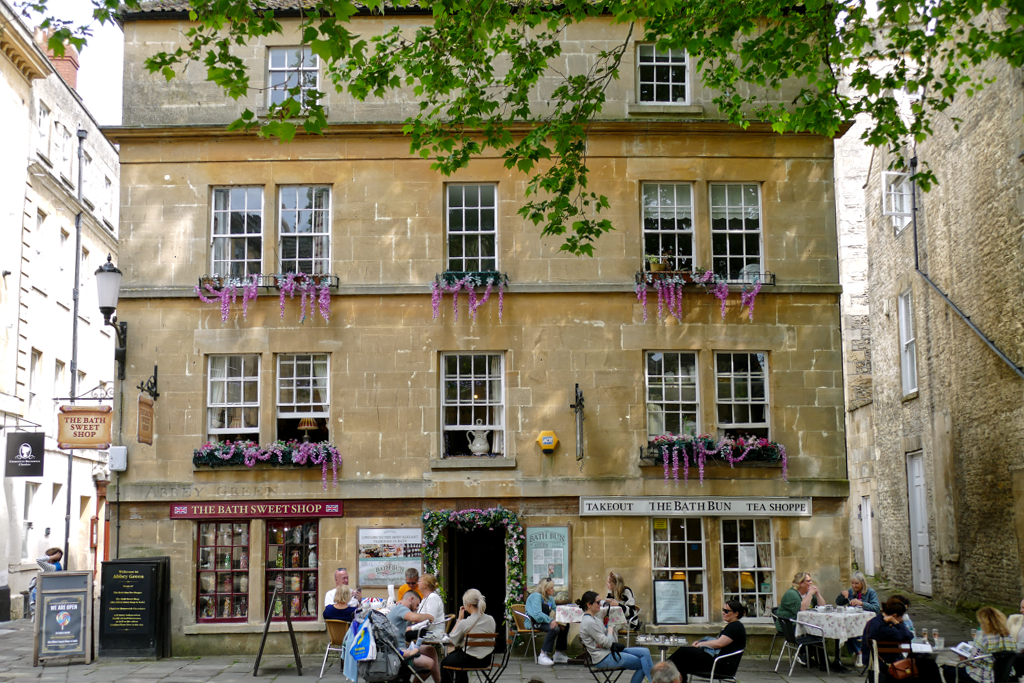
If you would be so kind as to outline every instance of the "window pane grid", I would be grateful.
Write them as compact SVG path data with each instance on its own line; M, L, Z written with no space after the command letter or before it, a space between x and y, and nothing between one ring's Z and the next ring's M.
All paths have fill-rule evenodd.
M207 399L208 421L208 432L212 437L233 440L238 438L259 439L259 356L255 354L246 355L210 356L208 364L208 395Z
M299 187L284 187L280 189L280 235L281 271L285 273L328 274L330 265L330 188L322 186L303 186Z
M913 326L912 311L911 291L907 290L898 296L898 325L900 340L901 379L904 396L912 393L917 390L916 361L916 345Z
M744 353L716 353L716 404L719 428L739 428L749 434L767 437L767 430L769 423L768 412L767 357L765 353Z
M497 270L496 247L496 185L447 185L447 238L448 270L461 272L490 271Z
M683 352L647 352L646 359L648 438L668 433L697 435L699 407L696 354Z
M212 267L214 276L241 278L247 275L262 273L263 189L258 187L214 188L212 242L213 258Z
M770 609L774 606L774 558L771 525L771 519L743 519L735 520L721 519L724 601L735 600L744 605L751 617L770 618Z
M639 101L683 104L687 103L687 56L685 50L673 49L666 51L657 51L653 45L639 45L638 50L638 70L637 79L639 90Z
M652 559L653 579L658 580L683 580L687 581L688 609L689 617L702 621L707 620L706 554L702 521L698 518L652 518Z
M273 605L273 620L283 620L286 602L293 619L316 621L319 613L318 580L318 521L304 522L270 522L267 526L265 587L266 591L265 604L269 605L276 585L279 580L283 591L279 591L277 599Z
M197 620L202 621L246 621L248 616L249 548L249 523L229 522L210 522L199 524L197 599Z
M644 256L655 256L668 257L664 262L670 270L693 270L693 221L692 188L690 184L670 184L644 183L642 189L643 203Z
M309 90L318 90L319 68L319 57L311 52L311 47L289 47L287 48L270 48L269 80L269 104L280 104L292 95L288 91L298 87L301 91L293 98L303 106L310 99Z
M718 275L734 281L751 280L753 275L761 272L761 236L760 187L755 184L710 184L711 198L712 269Z
M278 356L277 416L322 417L329 417L329 358L327 354L295 354Z

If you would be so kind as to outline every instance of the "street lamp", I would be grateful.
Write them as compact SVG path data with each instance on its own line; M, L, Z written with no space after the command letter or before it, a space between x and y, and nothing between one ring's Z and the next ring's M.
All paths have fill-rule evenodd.
M126 347L127 337L127 322L118 322L115 313L118 301L122 274L120 270L112 264L110 253L106 262L95 271L97 287L99 308L104 318L104 324L114 327L117 339L117 345L115 349L115 359L118 364L118 379L123 381L125 377Z

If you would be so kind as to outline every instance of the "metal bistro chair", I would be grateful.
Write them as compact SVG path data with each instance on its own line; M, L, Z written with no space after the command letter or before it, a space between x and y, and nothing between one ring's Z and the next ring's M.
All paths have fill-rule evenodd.
M339 652L339 657L343 657L344 648L343 643L350 627L352 623L346 621L338 620L325 619L329 638L325 653L319 678L322 678L327 667L328 658L331 652Z
M993 669L994 683L1008 683L1014 680L1013 676L1014 664L1017 654L1014 652L996 652L998 653L984 654L960 661L950 666L960 669L971 664L975 664L991 660ZM945 680L945 674L943 671L943 676Z
M790 651L790 668L789 675L791 676L801 651L805 649L817 648L821 650L821 656L826 666L826 673L830 676L830 667L822 628L816 625L776 616L782 624L786 641L786 645L781 652L775 668L776 673L785 653ZM816 631L820 635L804 635L797 637L795 631L797 624L812 631Z
M545 636L544 632L540 630L526 627L526 621L528 617L525 612L525 604L513 604L512 608L515 624L515 637L524 636L527 640L526 654L532 649L535 664L538 660L538 656L536 642L536 636Z
M709 683L714 683L716 680L728 683L738 683L736 675L744 650L742 649L735 652L724 655L715 656L710 673L691 673L689 678L694 679L694 678L709 681ZM731 670L731 674L720 674L716 675L716 668L727 671ZM735 658L734 662L729 658Z
M584 662L593 677L597 683L617 683L618 679L628 670L623 667L598 669L594 668L592 660L589 651L585 651ZM610 657L613 655L606 655Z
M636 628L631 627L628 620L627 621L624 629L618 629L618 637L625 637L625 646L630 648L630 636L635 637L640 631L642 627L642 624L638 619ZM641 608L637 607L634 616L640 616Z
M774 647L779 636L784 634L779 632L782 627L779 620L778 613L778 607L773 607L770 611L771 616L776 627L775 633L774 633L768 656L769 662L773 655ZM785 647L785 640L783 636L784 649Z

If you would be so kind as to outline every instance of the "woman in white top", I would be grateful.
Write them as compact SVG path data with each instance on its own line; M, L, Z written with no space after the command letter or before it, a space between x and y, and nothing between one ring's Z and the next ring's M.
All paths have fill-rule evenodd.
M494 648L479 646L465 647L466 635L471 634L496 634L495 618L485 613L486 605L484 596L476 588L465 591L463 598L463 605L460 609L458 619L450 634L451 643L458 648L441 661L442 673L442 683L452 683L453 672L445 667L460 667L473 668L489 666ZM464 671L454 671L454 677L454 683L468 683L468 673Z
M417 611L421 614L429 614L432 618L432 624L427 630L425 636L428 641L440 642L444 636L444 606L440 596L436 593L437 581L436 577L430 574L424 574L419 578L418 589L422 596L422 600Z

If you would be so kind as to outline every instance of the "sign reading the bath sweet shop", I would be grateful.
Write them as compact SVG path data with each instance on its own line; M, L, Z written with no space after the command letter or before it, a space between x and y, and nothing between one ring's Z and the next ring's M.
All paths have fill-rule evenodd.
M580 516L628 516L697 517L741 515L745 517L766 517L811 516L811 498L730 497L710 496L686 497L660 496L654 497L584 497L580 497Z
M112 411L111 406L90 407L65 405L60 407L58 418L58 448L64 450L107 450L111 443Z
M296 518L343 517L343 504L339 501L307 501L243 502L220 503L216 502L184 503L175 503L170 506L170 517L181 519L207 519L213 516L224 519L245 518L277 518L281 517Z

